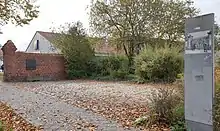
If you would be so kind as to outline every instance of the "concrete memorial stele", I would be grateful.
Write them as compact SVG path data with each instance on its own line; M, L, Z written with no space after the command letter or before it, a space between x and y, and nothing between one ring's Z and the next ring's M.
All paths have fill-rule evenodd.
M212 13L187 19L185 25L185 35L186 39L185 46L185 53L184 57L185 65L184 69L185 99L185 118L187 126L190 131L213 131L213 116L212 118L213 113L212 111L214 95L214 46L213 42L214 34L214 14Z

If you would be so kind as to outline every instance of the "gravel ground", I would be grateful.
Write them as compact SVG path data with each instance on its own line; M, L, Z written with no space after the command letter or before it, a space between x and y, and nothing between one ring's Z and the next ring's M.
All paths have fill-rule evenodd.
M117 98L117 101L120 102L132 103L136 102L140 103L145 104L148 102L148 98L150 94L150 92L153 88L153 86L149 85L143 85L131 84L123 82L104 82L87 80L77 80L73 81L69 81L51 82L36 82L14 83L12 84L18 87L26 89L30 91L41 92L49 95L54 96L61 98L68 98L66 97L73 98L82 97L86 99L108 98L111 97Z
M131 84L123 82L102 82L82 80L76 80L74 81L70 81L48 82L38 82L20 83L16 83L10 84L15 86L32 92L36 92L50 96L69 104L73 105L73 106L86 109L103 116L108 119L114 120L120 123L126 128L132 127L132 122L137 118L144 115L148 112L147 104L148 102L148 98L150 94L149 92L154 88L150 85L141 85Z
M57 130L61 131L63 130L67 131L74 130L97 130L116 131L127 130L119 126L121 125L113 121L108 120L101 115L92 113L92 111L81 108L80 107L82 103L87 103L88 98L95 98L97 97L95 93L99 88L92 90L92 85L95 86L93 82L81 82L70 81L66 82L46 82L24 83L0 83L0 101L5 102L10 105L13 109L25 119L32 124L37 126L41 126L47 131L53 131ZM75 106L68 104L79 99L79 105L75 104ZM105 93L99 91L98 96L103 96L99 94ZM69 99L69 102L64 102L64 100ZM101 85L95 85L101 87L104 84L99 84ZM82 97L84 92L86 97ZM130 128L130 130L138 130L136 129ZM113 83L109 85L114 85ZM110 92L106 94L111 94Z

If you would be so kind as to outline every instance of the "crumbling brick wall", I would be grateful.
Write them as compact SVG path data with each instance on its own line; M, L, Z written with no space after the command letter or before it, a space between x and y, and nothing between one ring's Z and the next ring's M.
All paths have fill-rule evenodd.
M63 56L58 54L46 54L34 53L16 52L17 49L13 42L9 40L2 48L3 53L4 73L4 81L12 82L13 81L23 81L44 80L63 80L67 78L67 76L65 70L65 60ZM27 66L27 61L30 60L34 60L36 65L34 69L28 69Z

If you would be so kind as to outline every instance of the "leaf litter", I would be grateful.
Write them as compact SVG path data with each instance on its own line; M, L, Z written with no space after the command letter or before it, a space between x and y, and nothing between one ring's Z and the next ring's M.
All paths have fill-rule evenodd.
M10 130L17 131L40 131L43 129L39 126L40 127L37 127L28 122L20 116L17 114L15 112L10 106L6 105L6 103L0 102L0 120L2 123L4 130L5 131L12 131Z
M125 128L129 128L134 126L133 123L135 120L143 116L146 116L149 110L148 107L148 102L147 98L149 94L143 94L149 91L145 90L152 88L148 86L147 87L143 86L136 85L117 82L118 83L108 82L86 81L77 80L75 81L49 82L19 83L17 84L15 83L16 86L26 89L30 91L41 93L45 93L58 98L61 100L73 105L74 106L90 110L95 113L100 114L106 118L117 121L119 123ZM156 126L152 129L148 129L144 127L140 127L141 130L150 131L167 131L168 129L164 127L156 127ZM94 127L89 126L92 130ZM138 93L143 91L144 93Z

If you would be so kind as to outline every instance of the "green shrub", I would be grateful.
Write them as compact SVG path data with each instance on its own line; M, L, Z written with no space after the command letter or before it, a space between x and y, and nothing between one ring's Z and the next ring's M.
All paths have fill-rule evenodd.
M5 131L5 128L1 120L0 122L0 131ZM9 130L12 131L12 130L13 129Z
M112 76L114 78L123 80L126 79L127 75L128 77L128 72L124 70L118 69L120 70L114 70L110 72L110 76Z
M176 93L174 89L171 89L167 87L162 87L164 88L159 88L159 89L153 92L152 93L150 98L151 102L150 107L151 113L149 114L155 114L153 115L157 116L153 121L154 125L156 123L164 123L170 125L180 117L176 111L180 105L181 101L182 101L181 98L178 93Z
M128 74L128 60L123 56L110 56L106 57L107 56L103 57L95 57L87 63L87 71L90 75L91 76L96 77L100 77L109 76L116 79L125 79Z
M169 126L170 130L173 131L186 131L186 126L184 118L184 89L183 82L179 81L173 86L168 86L164 87L156 88L150 93L149 98L150 101L149 104L150 109L147 116L142 116L139 118L135 120L133 124L136 126L146 126L151 129L153 125L153 128L156 124L159 128L161 125L165 125Z
M102 68L102 59L105 59L102 57L94 57L85 64L87 64L86 68L87 66L86 70L89 75L89 76L96 77L103 73Z
M135 58L135 74L141 79L152 82L172 82L176 80L177 74L181 73L183 70L183 56L179 53L179 49L174 47L172 48L165 47L155 48L149 47L144 50L137 56Z
M178 74L177 75L177 79L181 79L180 80L184 78L184 74L182 73Z
M0 120L0 131L4 131L2 122Z
M150 127L155 124L159 126L165 124L169 126L172 131L185 131L186 127L185 125L184 114L184 96L183 92L184 88L183 87L183 82L181 85L180 82L177 86L173 87L162 87L153 91L152 92L150 96L150 110L148 118L144 123L147 123L147 126Z
M104 56L103 57L97 56L99 57L94 57L94 58L87 62L87 69L86 69L89 75L93 77L94 77L108 76L109 75L108 66L108 57Z
M181 104L175 107L173 112L173 116L174 118L171 124L171 128L170 126L171 131L184 131L186 130L186 126L184 116L184 105L182 102Z
M216 88L215 93L215 97L214 112L214 127L216 131L219 131L220 129L220 85L218 82L215 86L215 90Z
M88 77L88 73L86 72L85 67L80 68L76 68L76 65L75 67L74 62L69 62L67 65L67 72L68 76L70 79L79 78L84 78Z

